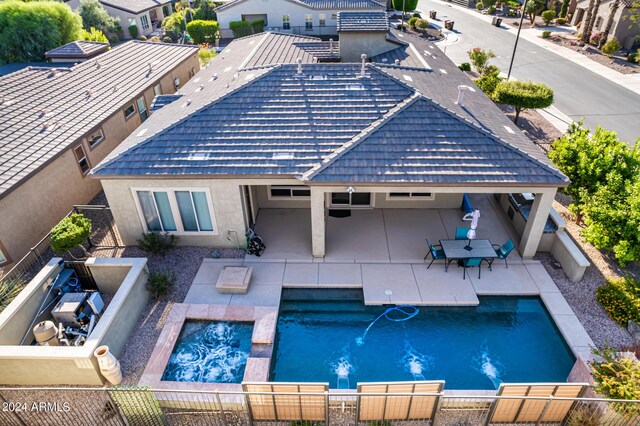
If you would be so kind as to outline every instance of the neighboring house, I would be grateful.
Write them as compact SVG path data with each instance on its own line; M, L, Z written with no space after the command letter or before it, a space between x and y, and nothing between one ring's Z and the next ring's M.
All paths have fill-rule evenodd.
M171 0L99 0L109 14L113 17L119 18L123 32L124 38L129 39L131 35L128 28L133 24L137 26L139 34L147 36L159 30L163 19L172 13ZM69 0L68 3L75 11L79 6L80 0Z
M53 49L45 53L45 57L55 63L60 63L69 62L76 63L88 60L109 50L109 43L78 40Z
M620 0L619 6L615 12L613 19L613 23L609 35L609 39L615 37L625 49L631 49L635 44L639 44L640 26L632 26L630 18L631 15L640 12L632 10L633 0ZM603 0L597 12L592 33L604 31L611 13L614 0ZM587 23L585 21L589 4L589 0L579 0L572 19L572 24L576 25L580 24L580 32Z
M371 35L372 62L338 63L347 45L306 37L268 32L235 40L175 96L160 102L161 108L92 172L102 184L124 243L133 245L143 232L158 231L179 235L181 245L234 246L234 235L242 236L258 217L260 208L297 208L309 211L308 241L316 258L325 256L327 215L334 210L405 208L460 208L464 193L535 192L535 200L518 248L526 258L535 255L557 189L566 186L569 181L548 159L440 50L427 40L394 31L381 41L378 32L361 32L361 39Z
M150 114L148 107L156 94L174 93L177 85L184 84L199 68L196 47L135 41L121 45L90 60L71 67L59 68L29 67L0 78L0 200L0 268L6 269L19 260L76 204L87 204L101 189L99 182L86 178L90 168L97 164L140 125Z
M237 21L252 21L261 19L265 21L265 27L270 30L296 34L329 36L337 34L337 13L343 11L386 10L386 2L381 0L234 0L215 8L222 38L230 38L234 36L230 29L230 22Z

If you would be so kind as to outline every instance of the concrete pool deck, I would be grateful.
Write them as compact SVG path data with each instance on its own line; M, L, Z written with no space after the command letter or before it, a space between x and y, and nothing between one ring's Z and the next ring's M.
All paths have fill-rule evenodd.
M594 344L542 264L535 260L523 260L514 258L506 269L504 262L496 261L491 272L484 264L481 279L478 279L477 268L469 268L467 279L462 280L462 269L452 264L447 273L439 261L427 269L428 263L333 263L329 262L319 263L292 261L253 262L248 259L204 259L184 302L189 303L248 306L266 306L279 307L282 288L363 288L365 305L398 304L409 304L419 306L474 306L479 304L478 296L492 295L511 296L539 296L577 359L591 360L591 348ZM221 294L216 291L215 284L223 267L233 265L253 266L253 274L247 294ZM391 294L386 294L385 290L391 290Z

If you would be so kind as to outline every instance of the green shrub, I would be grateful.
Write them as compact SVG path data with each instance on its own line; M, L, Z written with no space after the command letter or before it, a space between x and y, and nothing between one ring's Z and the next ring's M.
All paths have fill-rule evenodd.
M173 43L173 41L171 37L167 36L166 36L162 38L162 42L165 43Z
M163 234L157 231L153 231L142 235L141 239L137 240L139 248L152 254L165 256L166 252L173 248L177 245L179 238L172 234L167 233Z
M524 109L532 108L532 109L549 107L553 102L553 90L545 84L531 81L503 81L498 84L494 93L494 100L499 103L510 105L515 108L515 113L514 124L517 125L520 114Z
M60 221L51 231L50 238L50 244L54 252L59 253L65 253L76 247L81 247L85 254L88 254L82 245L88 238L91 232L91 221L80 213L74 213Z
M559 14L560 18L558 19L563 19L566 23L566 18L568 10L570 4L570 0L563 0ZM558 22L559 24L563 24L564 22L562 23Z
M261 19L257 20L251 21L251 27L254 34L264 32L265 21Z
M420 13L416 13L418 12L414 13L413 12L412 17L421 18L421 17Z
M146 288L156 299L165 295L169 293L174 285L176 281L176 277L174 273L170 271L162 271L158 272L147 272L147 279Z
M618 52L622 46L621 45L615 37L613 37L613 38L605 43L601 50L605 55L610 56L611 56Z
M553 10L546 10L541 13L541 16L546 25L549 25L554 18L555 18L556 12Z
M198 52L198 56L201 67L205 67L216 55L216 53L214 50L205 48L201 48Z
M504 79L499 76L500 70L494 70L494 71L483 74L480 78L475 81L476 85L489 97L493 99L497 85Z
M0 280L0 313L13 301L22 290L26 284L23 280L19 279L7 279L3 280Z
M393 0L392 3L394 9L400 11L413 11L417 8L418 2L418 0Z
M611 318L623 327L627 326L629 319L640 324L640 282L630 277L614 280L609 279L606 283L596 289L596 298L598 302Z
M484 4L481 2L477 2L476 5L476 9L479 10L483 10L484 8Z
M229 23L229 27L232 31L235 38L238 38L250 35L252 30L251 27L251 23L247 21L233 21Z
M558 18L557 17L556 22L558 25L562 25L566 24L567 21L566 18Z
M419 29L424 30L430 28L430 24L429 21L421 19L417 19L419 20L416 23L416 27Z
M468 51L468 55L471 63L476 71L480 74L484 74L485 69L488 65L488 60L495 57L494 52L490 50L486 51L480 48L475 48Z
M599 46L604 36L604 33L600 31L599 31L592 34L589 39L589 44L593 45L594 46Z
M487 9L487 14L488 14L492 15L496 13L496 7L494 6L489 6Z
M606 398L613 399L636 400L640 399L640 363L625 355L618 353L616 349L607 346L602 349L593 349L592 351L597 359L589 363L594 381L594 390L599 394ZM636 404L625 404L609 403L609 408L626 418L630 420L637 420L637 417L640 412L640 405Z
M194 43L198 44L211 43L215 42L216 36L218 32L219 26L216 21L194 20L187 24L187 30L189 34L193 38Z
M459 65L459 69L462 71L471 71L471 67L470 63L466 62L463 63Z
M147 37L145 35L141 35L139 38L139 40L143 41L147 41Z
M136 24L133 24L128 27L128 29L130 34L133 39L135 39L137 38L139 33L138 28Z
M544 30L542 33L541 37L544 39L546 39L550 37L551 33L551 31L549 30Z
M82 29L81 31L80 40L99 42L104 42L108 43L109 41L103 32L92 27L91 27L89 31Z
M411 17L408 21L407 23L410 27L415 29L416 27L416 23L418 22L419 18L417 17Z

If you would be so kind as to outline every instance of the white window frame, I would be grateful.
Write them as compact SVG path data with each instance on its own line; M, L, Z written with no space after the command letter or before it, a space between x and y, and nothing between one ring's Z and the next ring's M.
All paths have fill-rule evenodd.
M160 83L159 83L153 86L154 95L156 96L159 96L163 94L162 92L162 88Z
M386 200L389 201L399 200L410 201L430 201L435 199L435 193L430 191L423 191L425 192L417 191L404 191L400 190L398 191L391 191L386 194ZM396 196L392 197L391 194L393 193L409 193L409 196ZM413 196L418 193L422 194L427 193L431 194L428 196Z
M6 251L5 247L3 246L1 242L0 243L0 267L4 266L5 265L11 264L12 262L11 258Z
M90 172L91 168L91 164L87 156L86 151L82 143L79 144L73 147L73 154L80 171L83 176L85 176ZM89 168L85 171L83 171L80 163L84 160ZM82 150L83 156L82 158L78 158L76 151L79 147Z
M150 114L149 114L144 95L136 99L135 103L135 107L138 111L138 115L139 115L142 122L146 121L149 117ZM142 101L142 105L144 106L144 110L140 110L140 101ZM146 117L144 119L142 116L143 113L146 113Z
M349 200L350 198L349 204L334 204L332 200L332 193L348 193L348 191L332 191L332 192L327 193L328 199L328 205L333 209L370 209L374 207L375 203L375 193L371 192L363 191L358 191L361 193L370 193L370 205L352 205L352 195L357 192L349 193Z
M310 31L313 30L313 15L311 14L305 14L305 29L306 31Z
M322 27L326 26L326 14L319 14L319 26Z
M105 138L103 130L100 128L98 129L87 136L87 143L90 149L90 150L94 148L102 142ZM100 136L97 140L92 142L92 137L96 135L97 134L101 135Z
M141 15L140 18L141 26L143 30L148 30L150 27L150 21L148 16L146 15L148 14L143 14L145 15Z
M175 235L191 236L210 235L216 236L219 235L216 217L209 188L193 187L178 187L174 188L150 187L131 187L132 194L140 222L145 233L153 232L148 230L146 221L143 214L139 201L137 192L141 191L148 192L165 192L167 193L171 210L177 231L160 231ZM176 198L175 193L180 191L195 192L204 192L206 197L213 228L213 231L185 231ZM152 197L156 211L159 217L159 212L156 204L155 197ZM198 222L197 215L196 216L196 222ZM162 228L162 221L160 222Z
M309 190L310 192L310 187L306 185L269 185L267 189L268 190L267 195L269 200L309 200L312 196L301 196L293 195L293 190ZM272 188L281 189L287 189L291 190L291 195L287 196L273 196L271 193Z
M290 15L286 14L285 13L282 17L282 22L284 31L285 30L290 30L291 28L291 24Z
M127 120L134 116L137 110L136 108L135 101L123 109L123 114L125 118L125 120ZM126 111L126 110L130 108L132 105L133 107L133 111L129 114L127 116Z

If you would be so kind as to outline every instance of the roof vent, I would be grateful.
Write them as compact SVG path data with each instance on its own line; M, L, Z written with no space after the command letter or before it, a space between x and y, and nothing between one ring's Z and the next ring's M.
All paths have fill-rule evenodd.
M204 85L202 83L200 86L199 84L199 88L198 91L202 91L204 89Z
M97 69L100 69L101 65L97 59L95 61L95 65Z
M153 72L153 67L151 62L148 63L149 73Z
M361 63L360 78L364 78L366 75L366 63L367 55L363 53L360 57L361 57Z
M464 98L464 92L468 90L469 88L468 86L464 85L459 85L458 88L458 97L456 103L458 105L462 107L464 106L464 102L463 104Z
M401 63L402 62L398 59L397 59L394 61L395 65L399 66Z
M302 60L301 58L297 58L296 60L297 66L297 75L301 75L303 74L302 67Z
M87 98L91 98L92 96L92 92L89 88L87 91L86 89L85 95Z
M272 159L277 160L290 160L294 159L294 155L293 153L281 152L276 152L272 154Z
M49 77L54 77L58 74L58 70L56 68L52 68L49 74Z

